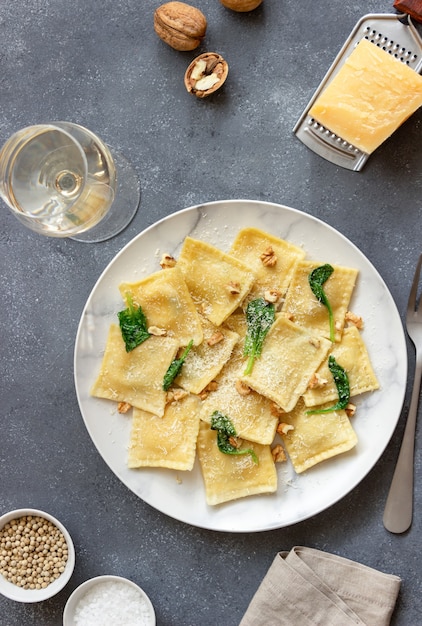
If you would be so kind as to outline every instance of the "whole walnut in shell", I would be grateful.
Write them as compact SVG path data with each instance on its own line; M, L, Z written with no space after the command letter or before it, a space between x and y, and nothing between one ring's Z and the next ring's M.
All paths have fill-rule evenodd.
M207 20L200 10L183 2L175 1L163 4L154 11L154 29L158 36L166 43L173 48L180 51L189 51L198 47L205 35L207 26Z
M227 8L231 9L238 12L247 12L252 10L258 7L264 0L220 0L221 4Z

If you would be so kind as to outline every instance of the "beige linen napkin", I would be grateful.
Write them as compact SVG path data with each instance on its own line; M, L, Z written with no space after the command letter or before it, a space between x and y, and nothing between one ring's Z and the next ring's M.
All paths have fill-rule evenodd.
M353 625L368 626L388 626L395 605L401 582L397 576L386 574L348 559L307 547L294 547L291 551L278 553L260 586L254 596L239 626L349 626Z

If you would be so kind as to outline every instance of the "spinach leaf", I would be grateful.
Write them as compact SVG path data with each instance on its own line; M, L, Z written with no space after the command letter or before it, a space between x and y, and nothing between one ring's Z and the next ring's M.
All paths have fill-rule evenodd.
M148 327L146 317L140 305L138 308L133 304L132 297L127 293L126 298L128 306L125 310L118 312L118 316L120 328L127 352L131 351L151 336L147 329Z
M331 407L328 407L324 409L307 410L306 414L318 414L327 413L346 408L350 399L350 387L347 372L338 364L333 356L329 356L328 365L336 386L339 399L337 403Z
M333 343L335 339L334 317L331 305L324 291L323 286L334 271L334 269L329 263L316 268L309 274L308 280L312 291L320 303L324 304L328 310L330 329L330 339Z
M167 391L179 373L187 356L193 345L193 340L191 340L185 349L180 358L174 359L168 368L164 376L163 383L163 390Z
M255 359L260 356L264 340L275 318L275 308L273 304L269 303L263 298L259 298L249 302L246 310L247 332L244 347L244 355L249 357L244 374L246 375L251 373Z
M230 438L235 438L237 435L236 431L230 419L219 411L214 411L211 417L211 429L217 431L217 444L220 452L233 455L243 455L250 454L255 465L260 463L255 452L251 449L241 449L237 448L230 442Z

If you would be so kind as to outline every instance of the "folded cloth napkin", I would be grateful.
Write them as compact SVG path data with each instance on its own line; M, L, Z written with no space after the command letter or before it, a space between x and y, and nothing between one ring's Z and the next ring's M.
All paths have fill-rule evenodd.
M239 626L349 626L353 625L368 626L388 626L394 609L401 582L399 577L383 573L345 558L307 547L294 547L291 551L278 553L260 586L254 596Z

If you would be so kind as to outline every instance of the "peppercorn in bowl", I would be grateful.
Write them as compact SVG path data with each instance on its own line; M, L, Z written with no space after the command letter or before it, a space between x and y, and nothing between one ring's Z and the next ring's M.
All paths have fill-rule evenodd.
M5 514L0 517L0 593L8 598L19 602L32 603L43 601L57 594L68 582L73 572L75 561L75 554L72 540L67 530L58 520L48 513L35 509L18 509Z

